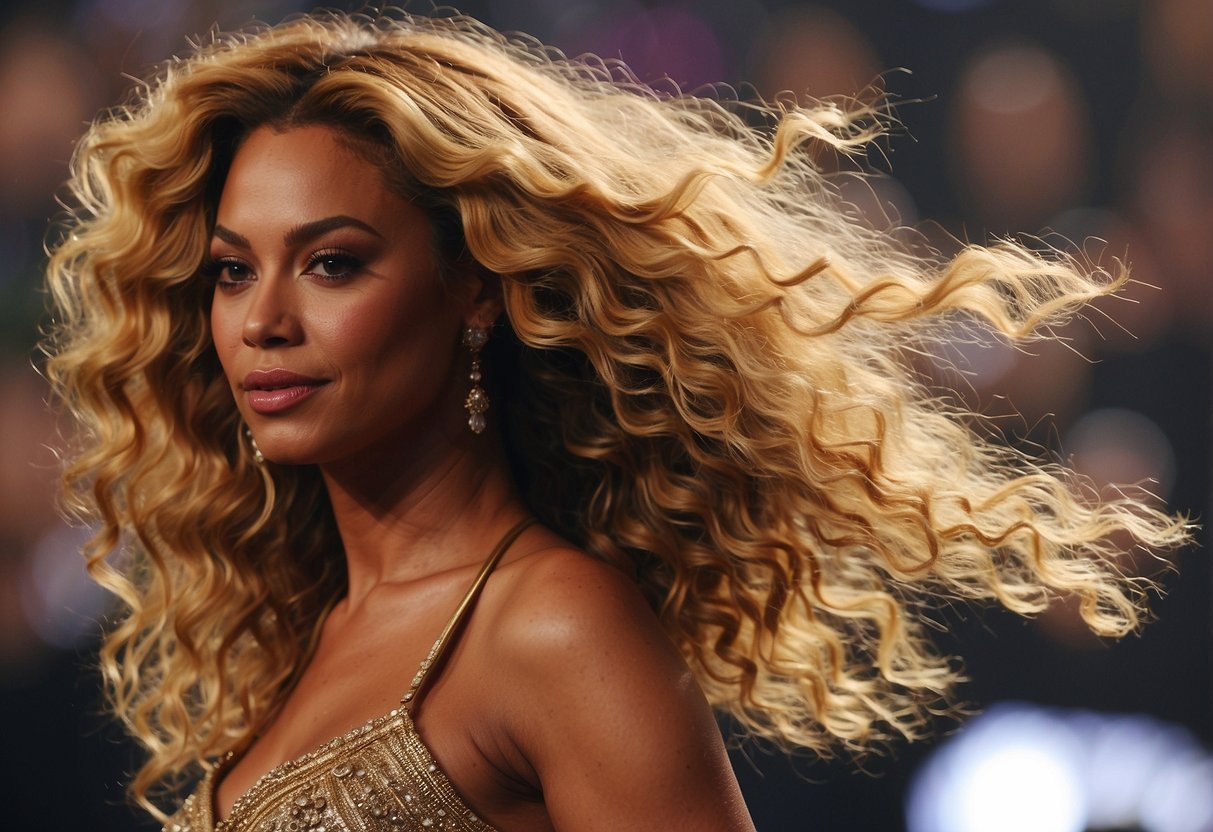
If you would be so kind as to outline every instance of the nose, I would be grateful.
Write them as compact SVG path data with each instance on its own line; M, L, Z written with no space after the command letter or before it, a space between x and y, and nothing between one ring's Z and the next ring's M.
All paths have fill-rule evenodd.
M243 341L248 346L265 348L290 346L302 340L303 332L295 295L289 278L263 277L252 286L252 296L246 310L242 334Z

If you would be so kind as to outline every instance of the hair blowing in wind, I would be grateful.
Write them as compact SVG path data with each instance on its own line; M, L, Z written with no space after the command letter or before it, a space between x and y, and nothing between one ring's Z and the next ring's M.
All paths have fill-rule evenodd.
M311 648L322 613L343 591L344 564L319 477L310 468L255 464L212 347L208 321L211 285L200 276L231 146L256 126L334 125L385 167L389 183L453 223L456 246L503 280L508 348L486 351L486 372L513 376L503 404L505 441L530 508L545 524L637 580L712 704L758 736L821 753L916 733L956 680L956 667L924 638L921 611L951 600L994 601L1022 615L1040 612L1058 597L1075 597L1091 630L1115 637L1135 629L1144 610L1144 586L1119 565L1128 549L1166 550L1188 541L1188 524L1130 496L1101 500L1071 472L988 438L978 418L928 389L910 361L955 319L976 320L1008 340L1032 340L1128 278L1009 241L941 257L910 250L847 212L818 161L826 150L857 154L882 134L880 113L859 104L743 105L652 91L602 62L575 60L460 17L359 18L334 14L216 38L172 62L91 127L74 153L66 225L51 254L48 278L56 312L46 345L54 394L79 423L64 476L67 507L98 529L87 551L90 572L122 601L101 656L111 705L150 752L131 789L150 808L149 792L189 776L196 761L224 753L274 715Z

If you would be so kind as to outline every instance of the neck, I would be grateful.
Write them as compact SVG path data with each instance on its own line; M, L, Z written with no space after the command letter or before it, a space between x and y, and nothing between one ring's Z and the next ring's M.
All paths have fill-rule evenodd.
M348 569L348 605L357 608L377 585L415 580L446 570L480 562L501 534L527 512L515 491L497 434L491 429L480 435L459 435L455 440L414 443L395 452L368 454L365 464L346 463L321 467L343 545Z

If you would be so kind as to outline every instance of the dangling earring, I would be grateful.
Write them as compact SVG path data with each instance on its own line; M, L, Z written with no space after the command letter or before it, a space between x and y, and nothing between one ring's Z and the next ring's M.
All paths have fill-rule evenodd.
M462 342L471 352L471 370L469 376L472 386L465 399L465 408L469 414L468 425L474 434L480 434L485 428L487 423L484 414L489 407L489 399L486 392L479 384L482 379L479 355L481 350L487 342L489 334L486 328L468 326L463 331Z
M265 465L265 458L258 445L249 427L246 424L242 430L251 448L252 454L255 461L258 465Z

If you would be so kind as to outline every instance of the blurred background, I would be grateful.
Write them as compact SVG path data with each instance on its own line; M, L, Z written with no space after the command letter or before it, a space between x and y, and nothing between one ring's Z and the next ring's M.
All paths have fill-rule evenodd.
M1102 483L1147 483L1160 500L1203 521L1209 516L1213 361L1213 0L683 0L478 0L460 8L500 29L526 31L565 51L623 58L643 80L671 79L687 89L726 80L744 97L788 91L820 97L881 90L907 103L897 111L908 133L891 139L878 177L841 186L872 222L914 224L942 247L1019 231L1067 241L1104 262L1128 257L1136 282L1121 300L1105 303L1062 333L1067 340L1017 352L967 330L937 363L941 380L960 385L973 407L997 416L1011 440L1035 443ZM1213 624L1207 531L1203 549L1179 554L1171 571L1143 559L1138 568L1163 583L1154 621L1141 636L1110 644L1087 636L1064 605L1028 622L994 611L961 607L940 611L940 644L963 658L971 680L959 693L979 715L962 725L943 721L934 740L896 746L860 760L790 760L754 744L739 743L733 761L761 832L846 829L939 832L1138 830L1145 832L1209 832L1213 827ZM42 244L74 140L87 122L158 62L188 51L187 36L279 19L308 5L280 0L7 0L0 12L0 710L5 716L1 764L5 830L135 830L155 827L123 804L123 785L136 753L100 713L94 654L106 599L88 583L76 552L81 536L58 521L52 506L55 472L53 433L33 344L44 312Z

